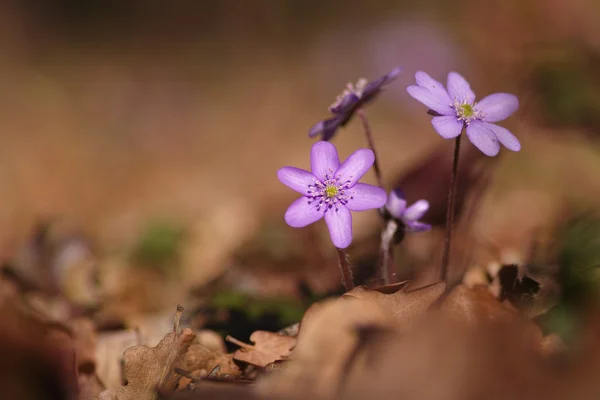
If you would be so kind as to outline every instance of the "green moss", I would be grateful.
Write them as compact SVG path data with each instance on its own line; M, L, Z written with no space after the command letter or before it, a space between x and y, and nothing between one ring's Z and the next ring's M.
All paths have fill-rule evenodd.
M182 245L185 234L184 229L174 223L163 220L156 220L150 222L143 231L133 249L132 256L135 263L140 266L163 269L178 265Z
M277 316L282 326L289 325L300 321L306 308L300 301L284 298L254 298L248 295L242 293L231 291L221 291L212 298L210 305L216 308L235 310L242 312L247 315L250 320L256 320L266 314L272 314Z

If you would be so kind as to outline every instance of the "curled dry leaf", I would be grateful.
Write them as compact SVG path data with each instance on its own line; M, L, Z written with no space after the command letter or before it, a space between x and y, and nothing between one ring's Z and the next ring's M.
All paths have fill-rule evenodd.
M183 359L175 365L182 370L187 371L191 375L198 378L207 376L218 379L239 379L242 375L242 370L234 363L232 354L225 354L221 352L216 352L209 348L203 345L194 343L189 348Z
M229 337L228 336L227 340L241 347L233 355L234 360L245 362L252 365L263 368L275 361L284 359L289 356L291 351L296 344L296 338L266 331L256 331L250 336L250 340L255 345L249 345Z
M281 367L279 371L270 374L257 382L257 389L260 394L274 397L295 395L301 398L321 399L333 397L344 377L346 366L359 339L357 328L364 325L388 326L392 320L390 312L381 307L378 303L349 296L341 299L324 301L310 310L302 321L297 344L291 355L291 360Z
M407 329L414 320L419 317L434 303L438 300L445 290L445 283L441 282L414 290L407 291L407 281L399 284L385 286L377 290L368 290L363 287L357 287L346 293L342 298L356 298L362 300L371 301L376 303L385 309L390 311L395 321L398 321L400 329Z
M196 337L192 331L186 328L180 333L172 332L165 336L157 346L152 348L142 345L135 346L126 350L124 354L124 374L127 381L127 386L118 387L102 392L99 397L100 400L137 400L152 399L153 394L162 380L161 388L167 390L175 388L178 377L172 370L175 363L183 358Z

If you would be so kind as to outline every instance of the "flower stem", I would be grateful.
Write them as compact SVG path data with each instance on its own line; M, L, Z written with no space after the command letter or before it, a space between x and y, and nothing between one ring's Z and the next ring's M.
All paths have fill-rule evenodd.
M339 265L342 277L342 283L346 291L351 290L354 286L353 275L350 266L347 253L344 250L337 248L338 257Z
M384 188L383 184L383 180L380 167L379 166L377 154L373 137L367 117L363 110L359 109L357 112L362 122L363 130L367 140L369 148L372 150L375 156L373 165L375 173L377 178L378 186L383 189Z
M453 163L451 179L447 205L445 236L445 240L440 275L440 279L445 282L447 282L448 274L448 266L450 253L451 233L454 220L455 204L455 200L457 188L457 177L459 158L460 142L462 135L462 133L456 137L453 158Z
M393 258L392 250L392 241L397 230L398 226L397 222L392 219L390 219L387 224L381 235L381 241L379 257L379 261L380 273L383 280L383 284L386 285L391 283L391 278L389 268Z

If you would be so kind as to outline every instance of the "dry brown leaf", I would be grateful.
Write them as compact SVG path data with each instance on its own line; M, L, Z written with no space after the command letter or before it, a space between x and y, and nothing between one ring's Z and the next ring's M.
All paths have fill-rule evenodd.
M296 343L296 338L266 331L254 331L250 337L250 341L255 345L249 345L238 341L228 337L227 340L238 345L242 348L236 351L233 355L234 360L245 362L249 364L263 368L267 365L275 361L284 359L289 356L291 351Z
M157 346L152 348L142 345L135 346L126 350L124 354L124 375L127 381L127 386L110 389L101 393L99 399L111 400L146 399L154 399L157 390L169 392L176 388L179 377L174 371L176 364L183 359L190 346L197 337L188 327L179 332L179 322L184 308L178 304L172 333L166 335Z
M192 375L205 376L212 374L210 378L235 379L242 377L242 370L237 366L233 360L233 355L214 351L203 345L194 343L189 348L183 359L180 363L176 364L178 368L188 372Z
M407 286L406 281L400 284L386 286L378 290L369 290L363 287L357 287L346 293L342 298L355 298L363 300L375 302L392 313L393 318L400 323L400 328L408 328L411 323L425 312L443 293L445 289L445 283L441 282L414 290L406 291Z
M165 375L161 388L174 389L177 383L177 377L171 370L173 365L170 358L176 361L183 358L188 349L195 339L195 334L187 328L178 334L170 332L157 346L152 348L142 345L135 346L126 350L124 354L125 365L124 374L128 385L111 389L101 393L98 399L105 400L134 400L152 399L153 393Z
M365 325L388 326L392 320L390 313L375 302L349 296L344 298L322 302L310 312L310 317L303 319L296 347L290 356L291 361L282 366L280 370L265 377L257 382L257 389L260 394L273 397L294 395L304 398L318 399L331 397L336 393L345 373L346 366L359 339L357 327Z

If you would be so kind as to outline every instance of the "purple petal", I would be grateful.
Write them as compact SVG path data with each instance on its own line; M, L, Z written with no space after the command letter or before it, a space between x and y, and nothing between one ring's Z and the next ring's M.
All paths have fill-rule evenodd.
M496 136L493 131L484 125L484 123L478 121L474 121L469 124L466 130L467 135L472 143L487 156L494 156L498 154L500 149L500 145Z
M412 205L408 207L405 211L403 215L403 220L408 221L417 221L426 213L429 208L429 204L427 200L419 200Z
M311 160L311 170L313 175L322 180L326 180L325 175L332 177L334 173L340 167L340 163L337 151L334 145L325 141L318 141L312 146L310 158Z
M452 103L448 95L443 96L433 93L425 88L420 86L412 85L406 89L410 96L422 103L428 107L441 115L454 115L454 111L450 106Z
M405 222L407 229L407 231L413 233L418 232L427 231L431 229L431 225L417 221L407 221Z
M387 74L383 76L372 82L368 83L363 92L361 99L365 104L373 100L376 95L387 85L389 84L401 73L402 69L401 67L397 67Z
M402 191L398 189L392 191L388 197L387 201L386 208L391 215L395 218L400 219L406 208L407 203L404 195Z
M461 101L459 102L465 101L472 105L475 100L475 94L471 89L469 84L461 75L456 72L451 72L448 74L447 85L447 89L451 99Z
M324 210L317 211L315 204L309 204L310 199L306 197L301 197L292 203L288 208L285 214L284 218L287 224L292 227L299 228L304 227L319 220L323 217Z
M338 210L334 208L328 209L325 213L325 220L330 232L331 239L334 245L338 248L343 249L349 246L352 241L352 219L350 211L344 206L339 206Z
M385 190L382 189L376 186L360 183L358 183L345 192L350 198L345 206L351 211L362 211L380 208L385 205L387 198Z
M503 93L495 93L483 98L476 106L477 110L483 112L483 121L488 122L497 122L507 118L519 108L519 102L517 97L511 94Z
M437 116L432 119L432 123L436 131L443 137L447 139L454 138L460 135L464 126L463 122L459 121L456 116Z
M357 183L373 164L375 159L373 151L369 149L359 149L350 155L337 170L334 177L341 179L342 183L347 183L351 187Z
M318 179L311 173L307 171L298 168L292 167L283 167L277 171L277 175L280 181L287 186L303 195L308 195L309 185L313 185Z
M512 151L520 151L521 147L519 140L507 129L498 125L489 123L483 123L486 127L493 131L499 141L503 145L508 149Z
M309 131L309 137L314 137L318 135L322 134L322 140L327 141L331 139L343 121L343 118L339 117L334 117L319 122L312 127Z

